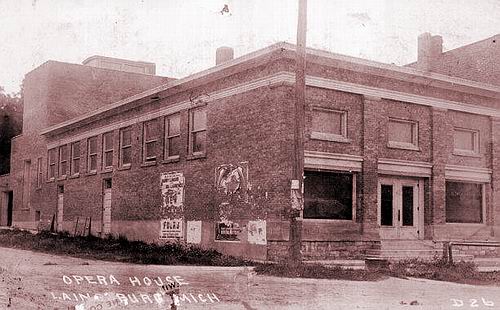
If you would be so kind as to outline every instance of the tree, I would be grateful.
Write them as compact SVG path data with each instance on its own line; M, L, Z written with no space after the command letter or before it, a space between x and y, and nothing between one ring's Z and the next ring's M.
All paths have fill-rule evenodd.
M0 175L5 174L10 172L10 163L11 139L15 136L20 134L22 130L22 120L23 102L22 87L20 92L13 95L5 93L4 89L0 85Z

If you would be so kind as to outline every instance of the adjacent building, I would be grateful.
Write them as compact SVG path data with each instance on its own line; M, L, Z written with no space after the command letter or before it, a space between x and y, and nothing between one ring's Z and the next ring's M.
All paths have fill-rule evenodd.
M134 63L133 73L119 71L131 66L130 62L94 57L85 66L48 62L27 75L23 134L13 140L11 175L0 177L2 196L2 225L11 217L12 225L31 228L52 223L59 230L76 231L76 222L91 219L91 231L97 235L123 235L128 238L156 242L176 240L218 249L226 253L262 260L276 260L288 256L292 181L294 162L294 89L295 47L285 42L234 59L229 48L219 50L215 67L178 80L156 77L150 63ZM302 250L305 259L360 258L392 244L439 249L445 241L464 240L485 241L500 240L500 86L494 81L475 81L437 69L447 57L435 37L424 33L419 42L419 61L404 68L313 49L307 49L307 62L304 161L304 209L302 213ZM493 249L484 246L480 255L498 255Z

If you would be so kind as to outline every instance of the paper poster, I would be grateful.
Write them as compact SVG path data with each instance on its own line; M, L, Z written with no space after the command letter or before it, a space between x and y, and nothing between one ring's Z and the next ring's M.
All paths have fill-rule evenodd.
M183 220L181 219L162 219L160 222L161 227L160 228L160 239L178 239L183 237Z
M187 243L199 244L201 243L202 223L201 221L187 221L186 236Z
M222 241L241 241L240 235L242 231L242 229L238 223L230 222L231 221L226 221L224 222L220 222L216 223L216 229L215 240Z
M253 244L266 245L267 241L266 234L266 221L260 220L257 221L249 221L247 231L248 229L248 243Z
M166 172L161 174L160 180L162 200L161 211L161 218L183 218L184 185L184 175L180 172Z

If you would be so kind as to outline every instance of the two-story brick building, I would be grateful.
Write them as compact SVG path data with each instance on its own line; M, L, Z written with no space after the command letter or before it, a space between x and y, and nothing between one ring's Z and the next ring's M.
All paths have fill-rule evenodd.
M114 234L153 242L180 237L184 241L218 249L227 253L261 259L286 258L289 241L289 218L294 146L294 91L295 47L284 42L234 59L229 49L221 50L215 67L178 80L172 80L138 94L115 101L96 92L62 96L53 105L39 93L46 84L34 78L43 68L33 71L28 78L25 124L42 113L46 119L41 128L23 131L23 136L14 140L13 169L8 186L13 190L13 225L26 226L54 220L58 229L73 231L77 219L92 217L93 234ZM395 244L438 249L444 240L498 240L500 231L500 86L429 72L429 67L399 67L308 48L307 57L305 140L304 147L304 205L302 227L302 247L305 258L358 257L395 240ZM97 109L86 108L85 99L88 95L100 103ZM425 47L434 46L422 38L419 52L431 53ZM53 110L29 108L43 102ZM72 88L63 80L56 87L61 90ZM90 70L85 66L75 66L75 70ZM65 114L71 108L80 113ZM59 107L64 101L69 108Z

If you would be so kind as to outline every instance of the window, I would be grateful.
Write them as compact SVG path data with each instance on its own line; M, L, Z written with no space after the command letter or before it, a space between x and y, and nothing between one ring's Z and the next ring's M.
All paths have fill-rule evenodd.
M59 175L60 177L64 177L67 175L68 171L68 147L67 145L63 145L59 147L59 162L60 160L59 169Z
M473 130L461 128L454 128L454 153L460 155L474 155L479 153L479 133L477 130Z
M325 140L341 142L347 142L347 111L340 111L317 107L313 107L312 117L311 132L311 138Z
M89 137L87 141L88 147L87 168L87 170L90 174L97 171L97 143L98 141L96 136L90 138Z
M158 141L159 135L159 128L158 119L154 119L144 123L143 138L143 162L152 162L156 161Z
M483 184L446 181L446 223L483 223L484 219L484 205L483 198L484 200Z
M120 156L119 160L120 164L119 165L120 167L129 166L131 165L132 157L132 130L129 126L128 128L124 128L120 130Z
M395 119L389 119L388 126L388 147L398 148L418 150L418 123L411 121Z
M56 175L57 159L57 151L54 147L54 149L50 149L48 152L48 165L47 176L49 180L53 180L54 179Z
M206 150L206 128L207 124L206 109L204 108L198 108L200 109L190 110L190 136L189 153L193 155L203 154Z
M304 188L304 209L303 214L304 218L315 219L328 219L353 220L355 201L353 198L355 178L353 174L344 173L322 172L317 172L305 171Z
M42 186L43 169L42 166L42 159L41 157L37 159L37 175L36 184L37 188L41 188Z
M109 169L113 167L113 132L103 133L103 144L102 142L103 148L102 161L103 169Z
M71 144L71 175L77 175L79 174L80 166L80 142L78 141Z
M175 114L165 118L165 154L164 159L172 158L178 158L180 151L180 114Z

